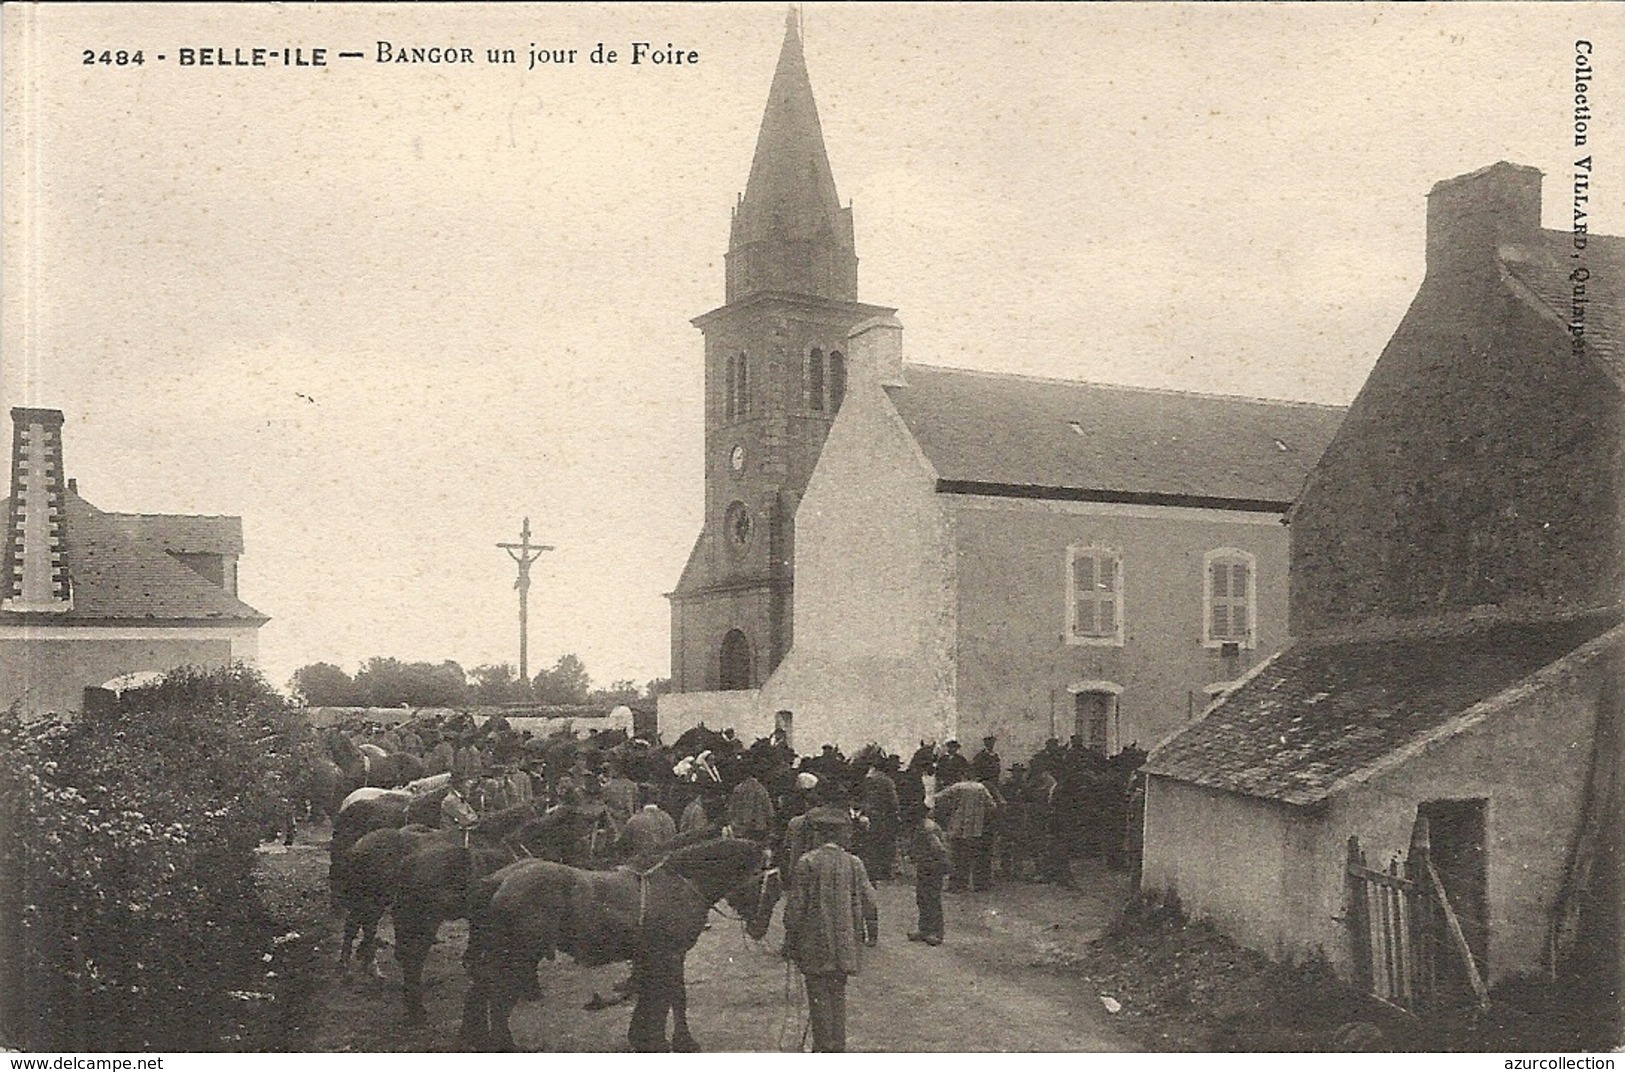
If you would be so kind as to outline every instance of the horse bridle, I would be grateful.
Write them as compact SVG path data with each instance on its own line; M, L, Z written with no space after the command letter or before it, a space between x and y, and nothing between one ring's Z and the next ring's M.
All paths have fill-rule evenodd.
M710 907L710 911L716 912L722 919L749 924L743 915L729 915L721 909L721 905L730 893L747 883L747 878L729 888L718 901L713 903ZM758 906L765 899L766 891L770 878L780 874L780 869L776 866L769 868L763 868L758 877Z
M646 924L648 877L666 866L668 858L662 860L647 871L636 873L639 880L639 900L637 924L640 930ZM720 905L731 893L752 880L751 875L727 888L715 901L708 902L708 912L715 912L725 920L749 923L742 915L728 915L721 910ZM777 866L763 869L755 878L758 883L758 905L765 896L769 878L780 873ZM678 879L701 901L706 901L705 894L686 876L671 870L672 875Z

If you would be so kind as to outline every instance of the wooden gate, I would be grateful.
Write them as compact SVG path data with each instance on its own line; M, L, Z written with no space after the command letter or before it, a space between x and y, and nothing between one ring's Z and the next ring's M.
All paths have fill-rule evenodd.
M1431 861L1427 819L1419 815L1406 859L1402 863L1397 852L1384 871L1369 867L1356 836L1349 837L1347 866L1350 927L1356 973L1363 988L1379 1001L1412 1014L1425 1015L1450 1002L1441 990L1440 956L1459 957L1465 980L1478 1004L1487 1004L1487 990L1452 904Z

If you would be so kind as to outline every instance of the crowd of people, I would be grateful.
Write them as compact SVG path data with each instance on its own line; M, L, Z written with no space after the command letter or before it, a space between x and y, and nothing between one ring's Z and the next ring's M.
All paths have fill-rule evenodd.
M1065 746L1053 739L1026 761L1006 767L991 736L968 758L957 741L921 745L907 762L871 743L849 758L831 743L814 755L798 756L782 731L747 745L731 730L689 729L668 746L617 730L580 736L567 730L540 737L496 717L477 723L468 715L440 715L392 726L356 721L328 733L327 748L339 765L391 771L395 779L433 779L472 821L523 805L578 817L561 862L597 868L630 859L651 858L684 839L729 834L768 845L785 888L785 954L802 970L815 1050L843 1049L846 977L858 971L859 946L876 944L878 929L873 883L912 876L918 915L907 939L938 947L946 939L944 895L987 891L997 882L1034 881L1071 887L1073 860L1094 855L1113 867L1137 868L1143 797L1136 774L1145 754L1134 747L1109 758L1075 738Z
M969 757L955 740L921 746L906 762L871 743L849 758L831 743L814 755L798 756L781 731L747 746L732 730L689 729L668 746L613 730L581 736L567 731L540 736L497 717L478 723L467 714L430 716L393 725L354 721L337 729L363 755L401 759L399 782L445 773L460 796L482 814L534 801L545 808L561 804L601 820L573 863L595 864L594 846L618 843L645 850L669 835L721 827L772 846L787 867L809 848L794 835L796 818L817 809L844 813L850 826L848 844L876 882L891 879L904 859L919 870L921 829L944 840L948 859L938 865L948 892L980 892L1001 880L1072 884L1072 860L1097 856L1114 868L1137 867L1142 793L1133 777L1145 754L1134 747L1108 758L1075 738L1065 746L1053 738L1028 760L1006 767L991 736Z

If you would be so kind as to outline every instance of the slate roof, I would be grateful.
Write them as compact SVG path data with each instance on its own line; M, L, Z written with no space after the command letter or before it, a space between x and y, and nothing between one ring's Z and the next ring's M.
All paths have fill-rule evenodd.
M218 622L236 624L264 623L266 616L170 557L169 552L238 553L242 547L240 518L174 515L129 515L103 512L69 490L64 503L67 560L73 593L73 608L67 612L23 614L0 612L0 620L25 620L65 624L122 621Z
M941 480L1034 489L1067 489L1081 493L1130 493L1177 498L1241 500L1285 506L1296 498L1305 478L1331 440L1347 411L1343 407L1106 385L908 364L902 386L885 389Z
M105 517L124 531L133 540L157 546L168 552L232 555L242 555L244 547L241 517L219 515L176 515L104 513Z
M1299 641L1277 655L1199 720L1154 748L1144 767L1147 772L1202 786L1299 805L1309 804L1338 792L1340 785L1398 750L1447 729L1447 724L1475 705L1501 693L1619 624L1617 613L1552 622L1496 624L1458 635L1335 642Z
M1574 250L1572 233L1542 230L1540 243L1502 247L1500 257L1504 270L1526 289L1523 296L1533 301L1542 313L1566 327L1574 319L1576 282L1570 278L1575 269L1583 266L1589 270L1581 305L1584 349L1621 387L1625 389L1625 346L1621 340L1621 289L1625 284L1625 237L1590 234L1584 251Z

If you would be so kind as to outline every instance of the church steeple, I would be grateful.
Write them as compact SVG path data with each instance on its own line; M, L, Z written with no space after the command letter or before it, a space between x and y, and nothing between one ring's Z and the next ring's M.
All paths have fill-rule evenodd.
M857 265L850 208L841 208L829 162L805 61L795 11L787 17L786 32L762 122L746 189L734 211L727 262L726 301L730 303L758 292L784 292L855 302L857 295Z
M671 599L673 689L687 693L760 687L792 646L796 510L845 396L847 337L852 326L896 310L858 303L852 215L838 200L805 61L797 18L792 12L767 101L748 182L734 212L726 266L726 302L692 321L705 336L705 523Z

